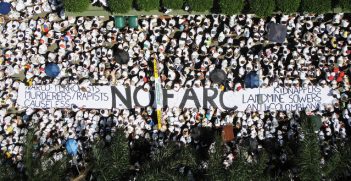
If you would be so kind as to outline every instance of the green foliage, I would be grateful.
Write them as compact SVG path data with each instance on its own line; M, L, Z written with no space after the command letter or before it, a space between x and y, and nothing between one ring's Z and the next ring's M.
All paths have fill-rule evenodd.
M298 165L300 169L300 171L299 175L302 181L303 180L321 180L321 172L320 163L321 155L317 137L314 133L308 133L310 134L306 135L301 145L300 156L299 154L298 161L299 159Z
M143 10L145 11L158 10L160 5L159 3L161 2L158 0L136 0L136 5L138 10Z
M18 179L19 175L16 171L14 167L4 159L3 161L1 158L0 163L0 180L20 180Z
M284 13L287 13L288 14L297 12L301 2L301 0L276 0L276 3L277 9Z
M39 167L35 168L35 180L42 181L40 180L45 180L48 178L50 178L50 180L57 181L63 180L63 179L67 174L68 162L68 158L66 154L61 160L55 161L52 157L48 155L49 156L43 156L38 160L39 164L38 162Z
M242 10L244 6L244 0L221 0L219 1L221 12L224 14L231 15L235 14L239 14Z
M133 2L133 0L109 0L107 1L108 5L109 8L112 13L120 13L120 14L129 12L131 10Z
M332 9L332 5L331 0L302 0L301 5L303 13L304 12L315 13L319 14L326 13Z
M351 0L340 0L339 3L340 1L340 5L344 12L345 11L351 11Z
M186 146L181 146L177 156L173 163L172 161L171 163L176 167L187 167L194 171L195 170L197 169L197 163L195 150L190 146L188 145L184 145Z
M187 0L187 1L189 5L193 11L201 12L210 11L212 7L213 3L213 0Z
M351 173L351 144L349 140L344 146L339 145L337 151L336 149L332 156L329 160L326 160L326 163L324 167L323 166L323 171L327 179L334 180L342 180L343 178L347 178Z
M259 154L256 162L250 163L249 164L246 160L247 155L243 154L248 152L246 150L242 150L238 155L236 159L233 163L229 171L229 174L230 178L236 178L234 179L239 181L254 180L269 180L265 174L265 170L267 167L268 160L268 156L267 152L263 151Z
M255 180L259 180L263 178L266 178L265 170L266 170L269 159L267 152L264 150L261 152L260 152L257 158L257 160L254 164L251 170L253 171L252 176Z
M151 160L142 165L141 171L138 180L148 181L159 180L183 180L187 178L177 170L182 167L187 167L192 170L196 169L196 165L197 167L194 151L190 146L179 146L172 142L167 144L164 148L158 150L158 152L151 156Z
M260 17L266 17L271 15L275 9L275 0L255 0L251 1L251 5L250 3L252 13L253 13Z
M222 141L220 136L216 135L215 140L214 147L210 151L208 163L208 167L206 176L211 180L233 180L234 178L239 181L254 180L269 180L265 173L267 167L268 159L268 153L264 151L260 152L257 157L251 164L246 161L247 157L247 149L242 148L239 153L236 159L231 166L229 170L226 170L223 163L224 159L224 149Z
M224 180L226 175L223 162L224 160L224 149L221 137L218 135L216 135L213 149L210 148L209 152L209 156L207 173L207 177L211 179L209 180Z
M28 178L30 180L34 178L34 171L38 166L38 162L35 162L36 159L32 157L35 149L34 150L34 145L33 143L35 139L34 131L33 129L29 129L27 134L26 137L26 141L24 147L24 154L23 158L24 162L25 174Z
M303 113L301 116L302 121L302 126L304 137L303 141L300 144L300 149L298 153L297 158L298 162L297 163L300 169L299 176L301 180L321 180L322 176L321 174L322 172L320 163L321 159L321 153L318 141L317 135L314 131L314 125L312 121L311 120L312 117L308 117Z
M182 9L184 2L184 0L162 0L162 5L167 8L174 9Z
M236 159L233 163L229 171L229 174L230 178L236 178L236 180L241 181L250 180L251 178L251 172L249 162L248 164L243 154L241 153L239 153L237 158Z
M92 170L95 177L104 180L120 180L129 170L129 154L128 141L124 134L123 130L118 130L115 135L112 139L110 145L105 145L105 141L101 141L95 144L92 149Z
M90 2L90 0L63 0L64 7L66 11L71 12L82 12L87 10L89 6Z
M33 129L29 129L29 130L26 136L26 141L24 147L24 158L25 173L27 180L32 181L36 181L47 180L48 177L50 180L57 181L63 180L64 177L67 173L68 163L68 159L66 155L60 161L55 161L49 154L39 157L37 150L35 150L34 144L36 140Z

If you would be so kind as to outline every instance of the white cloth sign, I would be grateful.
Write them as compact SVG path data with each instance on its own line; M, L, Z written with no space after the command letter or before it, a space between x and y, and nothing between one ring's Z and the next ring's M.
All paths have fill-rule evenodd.
M163 96L161 100L162 106L185 108L208 107L212 106L224 110L228 110L235 109L240 111L244 111L248 109L254 111L278 110L293 111L308 108L315 111L320 105L331 104L334 99L331 93L331 89L327 87L323 88L318 86L310 86L305 88L297 87L275 87L248 89L242 90L237 92L229 91L224 92L213 88L200 88L180 89L179 91L162 89L162 94L158 93ZM28 87L20 84L17 102L20 106L35 108L70 108L74 105L82 108L109 109L113 108L124 109L132 108L138 106L142 107L151 106L156 107L155 95L154 91L146 92L140 87L108 86L90 86L82 89L77 85L68 85L64 87L59 85L43 85Z

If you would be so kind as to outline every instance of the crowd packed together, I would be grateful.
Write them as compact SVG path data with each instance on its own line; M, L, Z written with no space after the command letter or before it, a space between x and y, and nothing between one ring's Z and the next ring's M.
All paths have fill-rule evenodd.
M276 110L261 112L222 111L218 109L183 109L175 108L163 110L162 120L166 123L158 131L155 109L151 107L126 110L113 109L109 110L84 109L77 107L70 109L31 109L16 105L17 93L20 83L31 85L59 84L98 85L126 85L141 86L146 90L153 89L154 83L152 59L156 56L163 87L170 89L178 89L182 87L213 87L225 90L241 91L245 88L243 80L246 74L252 71L258 71L261 87L277 85L289 87L315 85L331 87L333 96L337 99L332 104L320 106L318 110L306 110L307 114L316 114L322 117L322 126L317 132L320 142L324 149L323 154L327 155L335 141L346 139L351 125L350 83L351 33L350 17L346 14L311 15L307 14L287 15L275 15L266 19L261 19L251 15L236 15L232 16L216 15L181 16L159 17L151 16L139 17L139 29L125 28L120 30L115 28L113 20L105 17L65 17L60 0L4 0L12 3L13 8L5 24L0 25L0 41L2 52L0 59L0 142L3 153L21 168L23 148L28 127L36 128L37 145L42 153L56 147L62 147L69 137L78 140L80 157L96 138L110 141L116 128L122 127L131 139L145 138L151 141L154 148L162 147L165 141L170 140L180 141L185 144L200 144L192 135L192 130L195 126L218 128L229 123L234 125L236 143L246 139L255 140L257 148L262 148L263 141L275 139L282 146L288 139L297 139L301 126L298 112L287 112ZM269 21L287 26L287 37L283 45L267 41L265 26ZM112 49L113 44L129 53L130 59L127 64L119 64L114 57ZM226 81L222 84L213 83L209 78L210 72L217 68L222 69L227 75ZM45 65L50 62L58 64L61 70L59 77L51 78L45 75ZM233 158L232 150L228 149L228 159L224 162L229 165ZM63 153L59 152L55 158L59 159Z

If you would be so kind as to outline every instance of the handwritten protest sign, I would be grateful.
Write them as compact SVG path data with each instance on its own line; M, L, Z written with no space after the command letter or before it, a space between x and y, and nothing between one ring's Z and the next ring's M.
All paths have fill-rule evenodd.
M200 107L209 108L210 106L218 108L222 110L231 110L233 109L242 111L249 110L255 111L260 110L264 111L269 110L283 110L288 111L301 110L307 108L313 110L318 109L319 105L331 104L334 98L330 93L330 88L324 88L316 86L303 87L275 87L248 89L242 90L238 92L228 91L223 91L212 88L198 88L180 89L179 91L162 89L162 103L158 102L158 106L167 107L191 108ZM17 100L18 105L26 107L37 108L71 108L73 105L84 108L109 109L113 108L124 109L128 109L136 107L141 107L152 106L156 108L155 91L145 92L142 87L106 86L89 86L83 89L76 85L68 85L64 87L57 85L44 85L27 87L22 84L19 88L19 96Z
M22 106L34 108L70 108L74 105L79 107L92 108L109 108L113 105L111 103L112 98L111 93L111 88L107 86L90 86L85 89L80 89L79 85L66 85L68 86L52 85L53 84L27 87L21 84L19 88L19 95L17 101L18 104ZM109 103L109 106L104 104Z

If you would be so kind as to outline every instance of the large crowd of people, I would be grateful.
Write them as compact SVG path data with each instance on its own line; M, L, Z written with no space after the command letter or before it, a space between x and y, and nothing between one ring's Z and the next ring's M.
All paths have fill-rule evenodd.
M0 142L3 153L21 168L26 134L30 126L36 128L35 135L38 139L37 145L42 154L55 147L62 148L67 139L72 138L78 140L80 157L95 139L101 138L110 141L117 127L124 128L127 136L132 139L147 138L155 148L162 147L167 140L179 141L185 144L200 144L192 135L192 130L196 127L205 127L218 128L229 123L234 124L235 144L247 140L254 141L258 150L266 140L276 140L281 147L288 140L301 138L300 111L288 112L276 110L261 112L222 111L214 108L208 109L199 108L189 109L164 109L162 117L166 124L158 131L155 109L151 107L126 110L113 109L109 110L86 109L75 107L71 109L33 109L16 105L17 91L21 82L29 85L59 84L104 85L126 85L141 86L147 90L153 89L154 83L152 60L156 55L163 87L171 89L197 86L212 87L228 90L240 91L245 88L243 79L248 72L257 71L260 76L261 87L276 85L285 86L300 86L315 85L331 87L333 96L338 100L329 105L320 106L318 110L305 110L307 114L315 114L321 116L322 126L317 132L325 156L329 154L336 140L345 140L350 132L351 120L350 86L351 30L349 14L337 14L315 15L306 14L284 15L275 15L266 19L258 18L253 15L209 15L169 16L165 17L149 16L140 17L138 29L129 28L119 29L115 28L113 19L106 17L65 17L61 0L3 0L12 3L13 8L5 24L0 25L0 41L2 52L0 59ZM269 21L287 26L287 36L283 45L267 41L265 27ZM128 52L131 58L127 64L119 64L113 56L112 45ZM209 77L210 72L217 68L223 69L227 76L225 83L221 84L212 83ZM47 77L44 70L48 62L59 64L61 71L58 77L52 78ZM233 158L233 148L228 150L228 158L224 163L229 165ZM55 158L59 159L65 153L59 152Z

